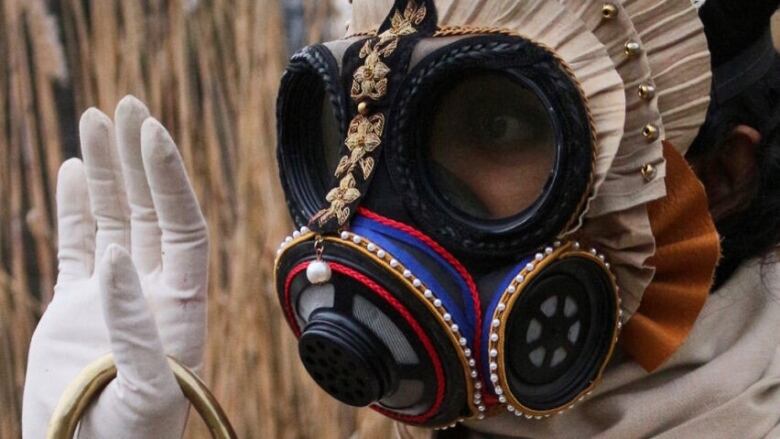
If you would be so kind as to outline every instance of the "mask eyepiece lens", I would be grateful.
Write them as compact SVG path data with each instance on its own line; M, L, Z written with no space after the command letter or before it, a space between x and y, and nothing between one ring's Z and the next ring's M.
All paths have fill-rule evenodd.
M605 264L595 256L572 246L573 252L556 255L557 260L546 265L523 287L521 296L514 295L508 303L502 351L497 345L489 347L503 353L498 363L503 361L506 382L500 383L509 400L527 409L541 413L557 411L569 406L588 391L599 378L611 354L616 339L618 298L613 279Z
M555 130L545 103L529 85L504 74L485 72L468 76L451 85L437 97L431 127L427 138L425 167L434 190L447 203L460 212L480 220L504 220L514 217L530 207L540 198L555 168L556 154L556 139Z

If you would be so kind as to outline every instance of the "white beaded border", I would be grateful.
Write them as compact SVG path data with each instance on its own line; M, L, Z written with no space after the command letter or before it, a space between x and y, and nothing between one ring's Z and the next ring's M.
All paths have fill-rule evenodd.
M442 324L446 326L451 334L451 339L462 357L461 361L468 366L467 382L472 386L473 404L472 409L476 409L478 416L484 418L484 414L487 409L481 400L481 384L475 356L468 344L468 340L461 334L459 326L452 322L452 318L440 299L418 278L389 253L374 243L363 237L351 232L343 231L340 235L341 240L350 242L363 248L385 263L403 277L406 283L419 293L436 311ZM453 424L462 423L462 419Z
M292 234L284 238L276 252L277 258L281 256L285 249L300 241L307 240L313 233L308 227L304 226L299 229L300 230L295 230Z
M422 281L390 254L376 244L363 237L349 231L342 231L339 235L340 240L363 248L398 273L411 288L419 293L436 311L440 319L440 323L448 328L450 336L464 366L468 366L466 381L470 385L473 398L468 402L472 412L476 413L476 418L480 420L485 419L487 408L482 399L482 383L479 377L478 363L467 340L460 332L459 326L452 322L451 314L447 311L442 302ZM283 240L277 251L277 262L285 250L300 242L308 240L314 235L308 227L302 227ZM459 418L455 423L434 429L441 430L452 428L466 420L466 418ZM329 235L326 240L336 238Z
M580 242L567 243L563 244L559 241L534 255L534 259L525 266L505 290L492 317L488 348L490 375L489 380L500 403L506 407L507 411L519 417L538 420L548 418L553 414L561 415L592 394L593 389L600 379L607 361L602 364L598 375L591 385L570 403L564 407L553 410L543 411L534 411L517 403L517 408L504 393L503 387L496 360L499 355L499 333L504 322L501 318L502 313L506 310L508 299L525 284L526 280L541 263L553 257L562 259L573 255L587 253L601 261L609 273L617 295L617 313L616 320L617 324L614 333L613 346L610 351L610 356L618 339L622 324L623 312L621 308L621 299L615 276L610 269L610 263L606 261L606 257L593 248L586 252L582 250Z

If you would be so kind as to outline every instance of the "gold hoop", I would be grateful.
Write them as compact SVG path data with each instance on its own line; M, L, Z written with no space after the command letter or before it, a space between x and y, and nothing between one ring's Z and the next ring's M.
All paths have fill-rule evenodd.
M48 439L72 439L78 424L84 412L94 399L117 374L116 366L112 355L108 354L100 358L86 367L66 389L53 414L46 437ZM214 438L223 439L236 439L236 434L227 417L217 401L200 378L193 372L173 358L168 357L169 365L183 393L200 415Z

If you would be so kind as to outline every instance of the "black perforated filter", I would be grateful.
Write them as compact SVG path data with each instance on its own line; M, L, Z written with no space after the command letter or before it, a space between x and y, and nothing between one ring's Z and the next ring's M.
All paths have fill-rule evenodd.
M391 373L387 366L393 363L390 354L384 346L373 334L352 321L332 312L320 311L315 313L305 328L299 341L299 353L305 367L314 380L334 397L349 405L361 407L377 401L395 390Z
M567 405L589 386L598 374L611 348L616 321L616 302L614 289L608 273L596 262L585 258L572 257L554 263L547 267L543 273L522 291L509 316L505 346L509 383L512 394L524 405L535 410L551 410Z

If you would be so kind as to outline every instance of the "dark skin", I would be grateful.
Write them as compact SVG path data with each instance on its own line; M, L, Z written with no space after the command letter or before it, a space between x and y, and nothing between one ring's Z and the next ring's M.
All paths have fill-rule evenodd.
M703 183L709 200L710 211L716 223L745 209L755 195L758 185L757 149L762 139L760 133L755 129L746 125L738 125L731 131L718 155L699 158L690 158L691 166Z

